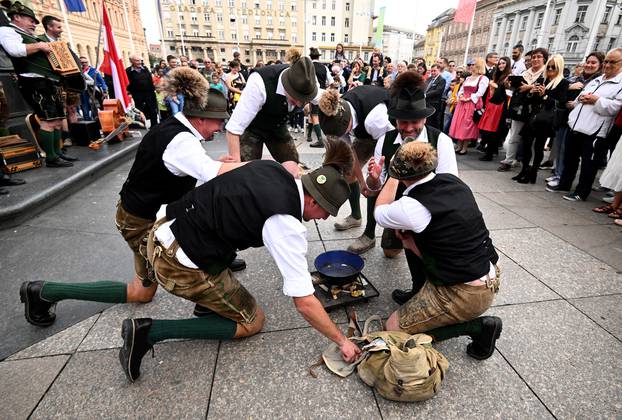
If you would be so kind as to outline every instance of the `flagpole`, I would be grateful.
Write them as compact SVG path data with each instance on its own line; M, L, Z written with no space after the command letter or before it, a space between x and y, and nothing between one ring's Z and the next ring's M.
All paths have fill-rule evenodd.
M63 16L65 27L66 28L70 46L72 50L75 50L73 39L71 31L68 20L67 12L66 7L64 3L64 0L57 0Z
M103 18L103 9L105 6L105 0L102 0L102 3L100 8L99 21L98 37L96 49L96 57L94 69L98 69L99 65L99 61L101 45L102 32Z
M122 1L125 20L128 32L130 44L131 52L133 54L135 54L135 49L132 35L132 31L130 25L127 11L126 2Z
M477 5L475 5L475 7L473 11L470 23L468 33L466 46L463 65L466 65L468 58L468 53L470 46L471 38L472 34L472 30L474 22L474 18L476 10Z

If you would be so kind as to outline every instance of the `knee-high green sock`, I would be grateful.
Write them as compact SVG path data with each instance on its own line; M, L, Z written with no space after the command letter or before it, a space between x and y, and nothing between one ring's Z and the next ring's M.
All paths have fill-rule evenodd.
M376 200L376 196L367 198L367 219L366 226L364 231L364 235L368 237L373 239L375 236L375 232L376 222L374 216L374 211Z
M46 155L46 161L53 161L58 157L55 151L54 142L55 135L53 131L39 130L39 141L41 148L45 151Z
M361 219L360 198L360 188L358 182L353 183L349 184L351 193L348 199L351 209L351 216L356 219Z
M111 303L123 303L127 302L127 284L121 282L107 281L98 281L89 283L69 283L45 282L41 292L41 297L46 300L52 302L56 302L67 299L71 299L87 301Z
M199 318L176 320L153 320L148 336L149 343L151 344L168 339L177 339L181 338L194 339L229 339L234 338L237 326L237 322L214 313Z
M460 336L475 336L481 333L482 329L482 325L481 318L477 318L463 323L444 326L425 332L427 334L433 337L435 341L441 341Z
M319 142L320 141L321 143L322 139L322 133L321 128L319 124L315 124L313 128L314 131Z
M307 137L307 141L311 141L312 137L312 134L314 125L310 123L307 124L307 129L306 133Z
M60 130L54 130L54 150L56 155L60 155L62 152L61 150L62 146L62 131Z

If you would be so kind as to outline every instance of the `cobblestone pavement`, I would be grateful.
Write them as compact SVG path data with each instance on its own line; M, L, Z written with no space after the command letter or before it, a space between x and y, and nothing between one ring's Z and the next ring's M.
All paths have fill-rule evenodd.
M290 299L282 294L279 272L265 248L241 252L249 267L238 276L266 310L267 320L263 332L251 338L235 341L173 341L156 344L154 358L145 355L141 378L133 384L128 383L118 363L121 321L128 317L188 318L193 305L159 290L151 304L108 305L69 301L58 303L56 325L43 330L27 324L17 295L21 281L43 279L77 282L102 279L131 280L133 259L114 227L114 205L130 164L122 165L58 205L18 227L1 231L2 302L0 382L3 418L215 418L354 418L358 419L421 418L622 418L622 312L622 233L607 217L590 212L604 194L595 192L588 202L568 203L558 194L545 192L542 178L536 185L521 185L510 180L511 174L496 172L496 163L477 161L477 151L459 157L460 176L473 190L500 255L503 274L501 290L489 313L502 317L505 326L493 357L480 363L465 355L466 339L452 339L437 346L451 363L440 393L428 402L409 404L384 401L354 375L344 380L321 368L314 379L307 371L328 343L298 315ZM365 254L367 277L380 289L380 296L354 307L362 318L375 313L386 316L397 307L390 299L391 289L408 286L407 268L403 256L388 261L377 246ZM333 231L332 218L319 224L328 249L344 249L363 228L342 232ZM308 148L308 144L299 136L300 158L311 168L320 163L322 150ZM322 249L315 227L309 223L309 264ZM215 157L227 148L221 135L206 148ZM343 309L331 312L331 317L345 327L346 313ZM340 212L343 217L349 212L347 203Z

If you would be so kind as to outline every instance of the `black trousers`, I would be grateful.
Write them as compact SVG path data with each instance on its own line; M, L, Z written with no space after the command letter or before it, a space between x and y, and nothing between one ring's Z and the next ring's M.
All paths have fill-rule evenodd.
M566 146L564 157L564 167L559 184L559 188L563 190L570 190L580 165L580 172L579 181L575 189L575 193L585 200L589 196L598 168L594 155L595 146L597 142L603 142L606 140L595 135L588 135L571 130Z
M412 289L413 292L416 293L422 288L426 280L423 261L412 251L408 249L405 249L405 254L412 279L413 284Z
M148 93L143 94L134 94L133 98L137 109L144 113L146 119L149 119L151 123L151 128L158 124L158 110L156 97L154 92Z
M522 167L526 170L530 163L532 155L532 144L534 149L533 160L533 167L538 168L542 162L544 155L544 149L546 141L549 136L548 134L537 134L533 135L528 135L522 138L521 144L522 146Z
M443 111L441 103L432 103L427 106L433 107L435 109L435 113L427 119L426 125L428 125L437 129L442 130Z

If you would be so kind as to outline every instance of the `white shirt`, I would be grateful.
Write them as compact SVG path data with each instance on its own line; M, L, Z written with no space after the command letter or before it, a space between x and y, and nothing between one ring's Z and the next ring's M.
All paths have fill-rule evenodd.
M0 27L0 44L9 56L17 58L27 57L27 49L22 37L17 31L26 32L12 24L9 26ZM45 77L39 74L31 72L32 73L21 73L20 76L25 77ZM36 37L33 33L32 38Z
M265 85L259 73L255 72L249 76L246 86L241 95L239 100L226 126L226 130L236 135L241 135L247 127L248 127L267 101L267 95ZM278 78L276 93L281 96L285 97L286 92L282 82L282 76L290 69L285 69ZM316 104L323 90L318 88L318 94L311 102ZM288 103L288 111L291 112L295 107Z
M389 122L388 115L388 109L384 103L380 103L371 110L365 119L364 124L366 132L370 134L374 140L378 140L381 136L382 138L386 132L391 131L396 128ZM358 125L358 117L351 103L346 101L350 108L352 119L352 123L351 132L353 132Z
M223 163L210 158L206 153L201 144L202 136L190 123L181 111L174 116L178 120L192 132L190 133L184 131L176 135L167 146L162 157L165 167L173 174L177 176L190 176L196 179L200 182L206 182L216 177Z
M464 86L477 86L477 91L471 94L470 99L473 103L477 104L478 100L484 95L489 84L489 79L485 75L481 75L475 77L469 76L462 85L459 90L458 95L459 96L464 93Z
M263 242L276 263L283 278L283 293L288 296L295 297L301 297L313 294L314 290L306 259L307 247L307 229L299 220L290 215L277 214L267 219L262 229L262 236ZM170 246L175 238L170 228L175 219L162 224L156 231L154 236L166 247ZM176 257L180 264L190 268L199 269L196 265L191 261L181 247L176 251ZM301 181L297 179L296 183L300 195L301 205L301 210L304 211L304 195ZM166 214L166 205L163 205L157 213L157 219L163 218Z
M522 58L517 61L512 60L511 69L511 74L514 75L522 75L523 72L526 71L526 66L523 58Z
M452 139L444 133L440 133L437 143L437 148L438 163L435 173L449 173L459 177L457 163ZM382 151L384 143L384 134L375 145L374 156L376 162L379 162L382 155ZM427 129L423 129L421 133L417 138L416 141L426 143L428 143ZM382 185L387 178L386 168L383 166L380 180ZM393 144L402 144L403 140L399 132Z

